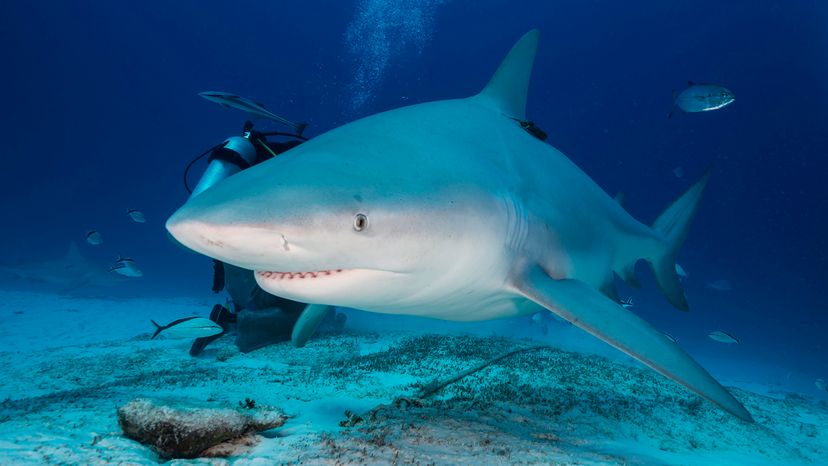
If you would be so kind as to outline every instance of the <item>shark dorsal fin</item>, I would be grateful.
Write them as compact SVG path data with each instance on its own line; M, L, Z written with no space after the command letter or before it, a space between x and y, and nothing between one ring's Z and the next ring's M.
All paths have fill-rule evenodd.
M511 117L523 120L525 116L526 102L530 77L537 48L539 33L537 29L533 29L525 34L512 48L506 56L486 86L475 98Z

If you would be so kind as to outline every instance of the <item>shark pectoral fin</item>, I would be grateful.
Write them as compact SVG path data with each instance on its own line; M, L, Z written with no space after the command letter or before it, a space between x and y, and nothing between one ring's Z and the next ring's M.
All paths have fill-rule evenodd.
M744 421L753 422L751 414L703 368L677 345L669 340L639 317L628 311L582 281L571 279L556 280L550 277L538 266L534 266L514 283L517 290L529 299L608 343L719 406Z
M292 341L295 347L299 348L303 347L314 333L322 321L329 311L331 307L327 305L312 304L308 304L294 325L292 333Z

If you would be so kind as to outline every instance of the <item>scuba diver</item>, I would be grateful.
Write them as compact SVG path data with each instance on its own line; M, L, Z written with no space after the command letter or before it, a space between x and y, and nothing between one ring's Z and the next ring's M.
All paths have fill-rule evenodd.
M196 339L190 349L190 356L197 356L212 342L235 329L236 337L235 343L241 352L249 352L274 343L292 340L295 346L302 347L320 325L337 330L343 329L346 315L335 312L332 306L308 305L269 294L260 288L255 280L254 272L213 259L214 274L212 292L218 293L226 289L229 296L225 305L216 304L208 317L224 329L220 334ZM305 124L295 125L296 133L254 131L252 122L246 121L242 135L230 137L222 143L209 149L189 163L184 172L184 183L191 199L223 179L277 156L307 140L302 134ZM187 181L187 176L193 164L209 153L208 166L195 188L190 190ZM289 140L273 142L267 140L267 136L280 136Z

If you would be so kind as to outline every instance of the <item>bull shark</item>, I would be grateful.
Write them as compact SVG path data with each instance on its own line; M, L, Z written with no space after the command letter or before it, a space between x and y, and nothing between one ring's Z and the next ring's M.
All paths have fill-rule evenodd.
M254 271L258 284L270 293L302 302L350 307L378 313L415 315L457 321L476 321L529 315L545 309L601 339L745 421L753 422L752 415L693 358L638 316L622 307L614 283L615 274L635 283L634 266L641 258L650 264L662 293L675 308L689 309L675 267L675 258L686 237L710 172L676 200L649 226L637 221L562 153L524 130L527 93L539 35L534 29L516 43L483 90L472 97L423 103L387 111L338 127L275 158L231 177L190 200L169 218L165 227L180 243L207 256Z
M60 293L71 293L90 288L105 287L112 286L124 282L126 278L109 272L106 267L100 266L90 262L80 252L76 243L71 242L66 253L60 259L14 265L0 265L0 277L7 279L20 279L32 282L44 284Z

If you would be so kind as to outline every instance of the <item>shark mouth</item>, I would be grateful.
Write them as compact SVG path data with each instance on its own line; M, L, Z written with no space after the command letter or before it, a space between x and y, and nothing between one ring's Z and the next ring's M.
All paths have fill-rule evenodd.
M311 279L334 275L345 272L345 269L333 269L328 270L305 272L291 272L269 271L257 271L256 274L259 277L274 280L280 280L287 279L285 280L298 279Z

